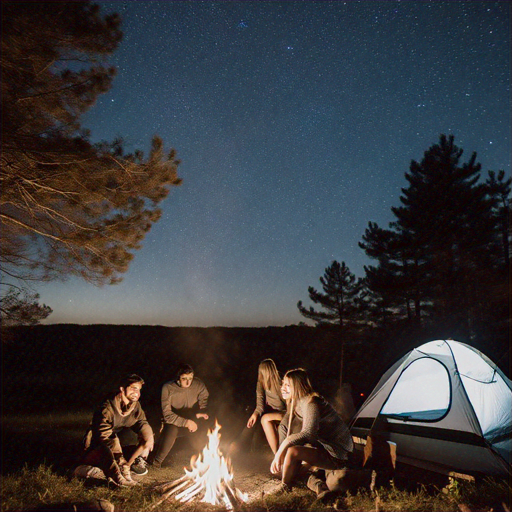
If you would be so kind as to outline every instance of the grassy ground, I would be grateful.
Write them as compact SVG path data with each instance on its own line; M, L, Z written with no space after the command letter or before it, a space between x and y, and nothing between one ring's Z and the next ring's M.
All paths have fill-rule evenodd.
M82 434L90 418L90 412L82 413L2 417L2 511L81 510L81 506L105 500L113 504L116 511L163 512L201 510L205 512L223 510L223 508L195 502L190 505L183 505L172 498L158 504L162 496L155 488L157 484L183 476L183 467L188 465L190 454L186 445L176 445L177 451L170 466L157 470L151 469L148 475L140 477L141 485L135 488L112 488L105 484L95 484L69 477L69 469L80 450ZM306 488L299 488L290 494L277 497L272 495L272 490L280 483L268 472L271 456L269 449L259 449L233 463L236 485L240 490L249 494L249 502L241 507L243 511L251 512L343 510L347 512L394 511L487 512L510 511L510 484L506 482L487 480L474 484L456 481L442 483L431 481L420 484L413 482L402 473L396 474L395 485L372 492L368 489L361 489L356 493L336 497L327 504L315 501L316 496Z

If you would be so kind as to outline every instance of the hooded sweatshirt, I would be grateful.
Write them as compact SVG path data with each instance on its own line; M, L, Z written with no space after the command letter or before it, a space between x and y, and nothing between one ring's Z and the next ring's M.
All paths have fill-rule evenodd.
M111 449L114 447L117 434L124 428L130 428L144 440L148 440L152 438L153 434L151 427L148 422L145 414L139 402L132 402L127 408L122 401L120 393L110 396L95 410L91 424L85 440L85 448L94 448L101 444L105 445Z

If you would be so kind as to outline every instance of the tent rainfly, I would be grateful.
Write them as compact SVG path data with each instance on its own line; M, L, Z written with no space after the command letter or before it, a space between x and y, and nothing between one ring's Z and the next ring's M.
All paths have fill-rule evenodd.
M375 388L353 418L350 427L357 448L361 448L370 433L396 444L397 458L399 462L445 474L455 472L477 476L482 475L511 476L512 422L512 383L493 362L478 350L466 344L451 340L436 340L424 344L408 353L393 365L382 377Z

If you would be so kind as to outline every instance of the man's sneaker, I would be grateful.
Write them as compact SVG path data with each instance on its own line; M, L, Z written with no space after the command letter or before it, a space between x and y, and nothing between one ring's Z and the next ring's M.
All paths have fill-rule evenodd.
M162 468L162 463L155 460L154 459L151 463L151 465L154 469L158 469Z
M127 465L129 464L120 464L119 466L121 474L121 476L125 478L128 481L133 482L132 476L131 475L130 466Z
M134 461L131 466L131 472L135 474L136 475L140 476L144 475L148 473L148 467L147 469L148 464L147 462L142 456L138 456Z
M109 477L109 482L112 482L115 486L120 487L127 487L136 486L140 484L132 479L129 480L126 478L120 473L110 478Z

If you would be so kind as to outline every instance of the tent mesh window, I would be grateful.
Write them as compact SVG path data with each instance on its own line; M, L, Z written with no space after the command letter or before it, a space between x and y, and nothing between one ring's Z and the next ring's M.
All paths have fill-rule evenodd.
M382 409L381 414L399 419L419 421L437 421L447 414L450 405L451 395L450 379L446 367L436 360L429 358L420 358L410 364L402 373L388 399Z

